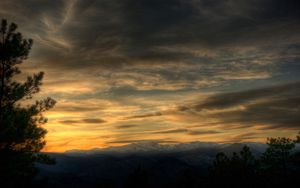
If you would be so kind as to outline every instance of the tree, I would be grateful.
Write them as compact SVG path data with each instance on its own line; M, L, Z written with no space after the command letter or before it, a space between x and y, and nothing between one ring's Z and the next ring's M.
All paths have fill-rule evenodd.
M297 143L300 143L300 131L296 137L295 141L293 142Z
M255 158L250 150L249 146L244 146L240 152L239 153L233 152L232 156L230 157L226 156L223 152L217 154L215 159L213 163L213 166L211 170L209 175L210 180L213 185L222 185L242 187L252 187L254 182L254 181L250 182L246 185L243 183L249 179L254 179L255 174L256 162Z
M50 109L55 105L55 101L51 98L47 98L43 100L36 101L32 104L24 104L32 102L33 95L39 92L44 73L40 72L32 76L28 76L26 81L22 83L17 81L16 76L22 72L17 66L27 59L33 43L33 39L23 39L22 34L16 31L18 26L14 23L8 24L6 20L2 20L0 28L0 184L6 187L22 187L31 184L37 171L35 166L35 162L54 163L48 156L39 153L46 143L44 137L47 131L41 126L48 121L43 115L44 112Z
M225 153L221 152L217 154L215 160L213 161L213 165L209 171L209 178L208 180L211 185L215 186L223 184L224 186L226 183L226 186L231 179L231 171L230 166L231 168L231 162L230 158L225 155Z
M269 173L274 173L278 175L287 175L287 168L291 158L291 153L292 151L295 147L295 143L292 139L283 137L278 137L280 138L268 138L267 141L268 148L266 150L263 154L261 158L262 166L263 170L269 171L267 172Z
M289 138L281 137L276 138L268 138L267 141L268 148L266 150L262 155L260 159L259 172L260 172L259 176L266 182L268 186L278 185L285 186L291 185L299 183L298 178L299 180L299 168L297 162L299 158L298 154L294 152L295 144L297 140L293 140Z
M244 174L249 175L247 176L252 175L254 174L254 170L256 166L256 162L257 163L255 158L250 149L248 146L244 146L240 152L241 160L241 165L243 169L242 169Z
M268 147L258 160L254 156L251 152L249 147L245 146L242 149L238 154L234 152L230 158L223 153L218 153L211 169L208 178L210 185L242 187L271 187L280 185L282 186L295 185L299 183L300 169L300 152L294 151L296 144L300 142L300 132L295 140L286 137L270 138L267 139L267 143Z

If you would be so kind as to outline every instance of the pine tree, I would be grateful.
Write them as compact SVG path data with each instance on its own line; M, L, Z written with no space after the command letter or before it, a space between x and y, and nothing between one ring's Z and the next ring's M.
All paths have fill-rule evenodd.
M24 103L32 102L33 95L39 92L44 73L42 72L29 76L24 83L17 81L16 76L21 73L18 67L28 56L33 43L32 39L23 39L22 34L16 31L18 26L14 23L8 24L6 20L2 20L0 28L0 185L6 185L2 187L19 187L30 186L37 172L35 165L36 162L50 163L54 162L48 156L39 153L45 144L44 136L48 132L41 126L48 121L42 113L50 109L55 105L55 101L50 98L34 102L30 105Z
M280 138L268 138L268 139L267 143L268 147L261 157L262 169L267 171L269 174L273 173L277 175L287 175L287 170L288 165L290 162L292 152L295 147L295 143L292 139L283 137L278 137Z

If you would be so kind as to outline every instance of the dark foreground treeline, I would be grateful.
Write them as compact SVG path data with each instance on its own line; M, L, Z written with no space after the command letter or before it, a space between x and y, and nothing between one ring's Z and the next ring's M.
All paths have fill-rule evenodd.
M193 168L187 168L181 176L175 177L176 179L173 184L165 185L159 185L162 187L188 188L211 187L219 186L222 187L271 187L278 186L285 187L289 185L299 185L300 181L300 152L296 152L294 151L296 143L299 143L299 135L296 140L285 138L269 138L267 143L268 147L264 153L259 158L255 158L249 147L245 146L243 148L239 153L234 152L229 156L223 153L218 153L212 165L209 167L207 175L200 176L195 173ZM139 167L128 178L124 184L124 188L153 187L158 187L154 179L148 173L146 169ZM114 182L107 182L102 185L102 187L114 187Z
M212 160L204 166L205 158L195 163L186 163L188 160L181 160L182 156L193 157L203 155L210 153L209 151L201 150L198 152L189 152L182 154L140 154L136 154L124 156L114 156L102 154L89 156L77 157L73 155L63 159L56 157L58 162L59 168L53 168L52 173L48 173L48 182L44 178L44 186L48 188L55 187L66 187L79 188L83 187L102 188L189 188L212 187L273 187L279 186L284 187L298 185L300 182L300 155L299 148L296 148L296 144L299 143L299 137L294 140L282 137L280 138L269 138L267 142L267 147L258 154L254 147L242 146L228 152L229 150L223 149L224 153L220 152L211 152ZM64 170L68 168L72 168L69 170Z
M183 152L175 153L135 153L123 155L119 155L106 153L100 153L91 155L83 154L48 154L57 159L57 164L52 166L36 166L39 168L30 168L24 166L22 171L22 163L16 163L5 173L6 181L14 184L3 184L3 180L0 187L30 187L59 188L63 187L78 188L177 188L224 187L271 187L278 186L285 187L300 184L300 152L296 145L300 141L299 137L294 140L286 138L272 138L268 139L266 147L260 150L255 150L260 146L250 147L238 144L239 147L232 147L215 150L210 147L207 149L187 150ZM37 169L41 170L38 177L34 178ZM22 161L20 158L13 161ZM0 159L4 159L2 154ZM6 162L2 160L1 163Z

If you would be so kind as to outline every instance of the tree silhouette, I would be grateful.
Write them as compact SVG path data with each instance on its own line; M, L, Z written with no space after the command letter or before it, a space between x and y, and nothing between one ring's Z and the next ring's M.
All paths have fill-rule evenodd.
M2 20L0 31L0 184L6 187L19 187L30 186L37 171L34 165L35 162L50 163L54 163L47 155L39 154L39 151L44 147L45 143L44 137L47 131L40 126L48 121L42 114L42 113L50 109L55 105L55 101L50 98L34 102L33 104L28 104L32 100L32 96L40 91L41 86L44 73L40 72L32 76L28 76L26 81L22 83L17 81L16 76L21 73L17 65L21 64L27 58L33 43L32 39L23 39L22 34L16 31L18 26L14 23L8 24L6 20Z
M250 150L251 149L247 146L244 146L240 152L241 160L242 172L245 177L253 176L255 172L255 169L257 165L257 162L254 156Z
M277 138L268 138L267 143L268 147L269 146L261 158L262 166L263 170L268 171L269 175L271 173L281 175L287 175L287 168L289 161L290 163L292 149L293 150L295 148L295 144L293 140L289 138L281 137Z
M213 165L209 172L209 184L216 186L219 185L224 184L228 184L228 180L229 182L231 179L231 171L230 173L231 163L230 158L225 155L225 153L221 152L217 154L215 160L213 161Z
M218 153L216 156L208 177L209 185L244 187L261 187L285 186L297 184L299 183L300 169L300 152L294 150L296 145L300 140L300 132L295 140L286 137L270 138L267 139L267 143L268 147L264 153L257 160L252 154L249 147L244 146L238 154L234 152L230 158L223 153Z
M239 153L233 152L231 157L226 156L223 152L217 154L212 167L209 174L209 178L210 184L215 185L225 185L229 186L233 185L239 187L251 187L253 182L249 182L246 186L244 182L250 179L254 179L255 173L256 162L255 158L250 150L249 146L244 146Z

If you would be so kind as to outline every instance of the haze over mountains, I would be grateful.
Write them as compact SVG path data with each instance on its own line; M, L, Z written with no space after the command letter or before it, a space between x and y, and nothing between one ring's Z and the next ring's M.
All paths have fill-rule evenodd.
M235 143L228 143L204 142L194 142L174 144L161 144L156 141L144 141L142 142L138 142L122 146L116 147L103 148L103 149L99 148L95 148L90 150L79 150L75 149L64 152L65 155L72 155L70 156L79 155L105 154L121 155L138 154L162 154L182 152L197 150L205 151L206 150L216 150L226 152L231 152L237 150L239 150L242 146L246 145L259 153L263 152L267 146L266 144L253 142Z

